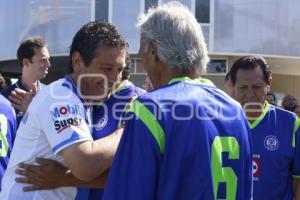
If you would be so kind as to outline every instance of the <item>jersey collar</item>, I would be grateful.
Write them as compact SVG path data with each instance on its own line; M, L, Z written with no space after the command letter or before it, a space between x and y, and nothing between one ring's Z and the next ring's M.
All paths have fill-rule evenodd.
M16 87L25 91L30 92L22 83L22 76L21 79L20 77L16 83ZM41 82L39 81L37 81L37 90L38 92L41 88Z
M195 83L199 83L207 85L214 86L214 85L209 79L205 79L200 77L195 79L192 79L188 77L177 77L179 78L174 78L170 80L168 84L171 84L177 82L184 82Z
M122 90L127 87L133 84L129 81L127 80L125 80L123 81L122 82L118 87L111 91L110 95L109 93L110 96L113 95L119 91Z
M75 83L72 78L68 75L66 75L65 78L66 82L67 82L69 83L65 86L67 87L79 98L84 105L85 107L85 109L87 105L84 99L81 97L77 87Z
M17 88L24 90L28 92L30 91L26 88L25 87L22 83L22 78L19 78L17 82L16 83Z
M87 103L80 95L80 92L79 92L77 87L75 83L72 78L68 75L67 76L66 74L65 79L67 83L68 84L63 84L63 86L69 88L80 100L84 107L85 113L85 119L91 127L92 123L92 119L91 116L92 110L92 106ZM91 129L90 126L89 128Z
M254 129L264 118L268 111L270 106L268 102L266 101L265 100L264 107L263 111L258 118L254 121L252 123L248 121L248 123L251 129Z

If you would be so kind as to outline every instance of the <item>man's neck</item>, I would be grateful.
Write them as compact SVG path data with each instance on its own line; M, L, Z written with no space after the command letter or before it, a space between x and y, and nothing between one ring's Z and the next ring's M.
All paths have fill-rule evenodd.
M98 100L92 99L85 99L81 97L86 103L88 103L92 104L98 102L103 102L108 98L108 94L104 97L106 98L100 99L96 99ZM76 90L79 90L78 86L77 88L77 83L78 75L74 73L73 73L69 74L69 75L73 81L74 85L75 83ZM77 94L82 94L82 91L78 91L79 93Z
M264 110L264 104L260 105L262 106L258 106L248 107L245 111L246 116L249 122L252 123L258 119L256 118L259 118L263 112Z
M257 119L261 114L263 112L258 113L260 112L257 112L253 113L255 112L248 113L250 112L246 113L246 116L249 122L252 123L257 120Z
M189 72L185 73L179 70L171 68L172 67L167 66L166 65L164 69L165 69L163 73L162 74L161 72L159 77L157 77L157 82L158 80L159 86L157 87L168 84L172 79L182 77L188 77L192 79L199 78L199 76L198 74L193 72Z
M78 76L73 73L71 74L69 74L69 75L73 81L73 82L77 88L77 80Z
M30 90L34 87L37 87L38 80L25 76L22 76L21 78L21 82L24 87L29 91Z

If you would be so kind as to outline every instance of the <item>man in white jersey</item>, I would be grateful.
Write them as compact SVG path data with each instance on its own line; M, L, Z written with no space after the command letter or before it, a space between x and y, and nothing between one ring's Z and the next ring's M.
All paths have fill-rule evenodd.
M114 26L105 22L90 22L82 27L76 34L70 48L70 74L46 87L36 95L23 118L19 128L7 170L4 175L2 183L2 190L0 196L0 200L11 199L16 200L20 199L25 200L49 199L53 200L58 199L74 199L76 192L76 188L72 187L62 187L57 189L27 192L23 192L22 188L27 185L15 182L16 177L15 173L18 163L22 162L35 164L35 158L41 157L55 160L69 168L74 176L86 182L90 182L97 181L99 176L110 167L114 155L121 135L121 130L109 136L97 141L93 141L90 133L91 117L91 105L96 101L100 101L105 98L115 82L119 81L121 77L122 71L125 66L125 61L128 45L124 39L118 32Z

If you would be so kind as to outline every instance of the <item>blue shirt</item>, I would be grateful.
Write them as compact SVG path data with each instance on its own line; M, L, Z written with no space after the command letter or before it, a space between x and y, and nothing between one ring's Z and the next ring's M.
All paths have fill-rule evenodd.
M16 117L14 111L11 106L9 101L6 99L1 95L0 96L0 184L2 179L4 172L7 167L7 166L15 137L16 129ZM0 186L0 192L1 190L1 184Z
M138 96L146 92L146 91L140 88L135 86L128 81L126 81L118 87L115 91L113 91L111 95L106 101L99 105L93 107L93 128L92 135L94 140L96 140L107 136L111 134L118 129L124 114L125 108L128 103L134 95ZM78 194L76 198L78 200L83 200L87 199L92 200L97 200L102 199L103 193L103 189L94 189L80 188Z
M104 192L104 200L150 200L157 199L164 200L223 199L241 199L246 200L251 198L252 180L252 160L250 134L248 125L241 106L222 91L211 85L203 84L203 80L193 80L186 77L173 80L167 85L140 96L134 103L126 116L128 119L109 175L109 179Z
M300 138L299 135L300 131L299 128L300 123L295 114L269 104L266 101L264 111L259 118L250 125L253 144L253 200L264 200L268 199L277 200L293 200L292 183L292 177L300 178L300 149L299 142Z
M93 138L96 140L104 137L109 135L114 132L118 128L125 110L126 106L130 100L134 95L138 96L146 92L146 91L136 86L129 82L125 82L125 83L119 86L103 104L98 105L93 107L93 121L94 125L93 130Z
M2 91L1 92L1 93L5 98L9 100L9 97L12 91L13 91L17 88L21 89L27 92L29 92L29 90L22 84L22 80L20 77L17 82L7 87ZM17 127L18 127L24 114L24 113L20 111L17 109L15 109L16 116L17 120ZM42 85L38 80L38 92L41 89Z

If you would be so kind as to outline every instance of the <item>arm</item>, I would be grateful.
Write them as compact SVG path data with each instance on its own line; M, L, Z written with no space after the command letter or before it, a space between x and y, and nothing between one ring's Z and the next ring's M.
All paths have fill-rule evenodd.
M120 128L112 134L104 138L94 141L87 141L74 144L64 149L60 153L64 159L67 165L70 169L75 177L84 181L90 181L94 179L98 176L106 171L111 165L119 143L123 130L123 128Z
M78 179L72 174L70 170L56 161L48 159L38 158L37 157L36 161L39 165L34 165L22 163L19 164L19 168L16 170L16 174L23 176L21 177L17 177L16 182L31 184L23 188L24 191L28 191L48 189L54 189L60 187L77 187L100 188L105 188L106 179L108 174L108 171L100 175L96 178L88 182L82 181Z
M120 139L123 129L119 129L107 137L95 141L94 142L90 132L88 118L86 109L78 97L74 96L69 97L67 102L62 102L58 97L71 91L63 87L61 90L56 91L56 97L50 94L47 97L47 106L39 102L35 108L34 106L35 115L32 117L45 135L54 154L62 156L66 165L75 177L84 181L90 181L94 179L105 171L110 167Z
M101 174L99 176L92 180L87 182L83 181L82 181L78 179L74 176L72 174L70 175L68 180L69 180L64 186L84 187L89 188L104 188L106 184L106 182L108 175L109 171L108 170Z

